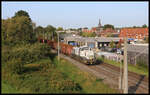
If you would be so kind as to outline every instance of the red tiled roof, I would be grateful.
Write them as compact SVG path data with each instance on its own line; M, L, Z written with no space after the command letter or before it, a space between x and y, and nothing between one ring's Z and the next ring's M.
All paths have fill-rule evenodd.
M148 32L148 28L122 28L120 32L119 37L125 37L126 36L132 38L139 38L140 39L144 37L144 36L148 36L149 34Z

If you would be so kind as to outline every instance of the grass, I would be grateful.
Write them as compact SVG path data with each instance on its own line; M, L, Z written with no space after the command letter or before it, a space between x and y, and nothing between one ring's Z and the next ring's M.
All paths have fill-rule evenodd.
M57 58L55 57L54 61L52 63L50 59L41 59L40 61L29 64L24 65L24 66L26 70L22 75L19 75L19 79L15 82L16 79L13 79L14 83L12 83L13 86L8 85L3 82L2 85L2 93L20 93L18 92L25 93L120 93L116 90L111 88L107 85L103 83L102 79L98 79L94 76L86 72L84 72L79 69L68 61L61 58L61 59L60 63L57 62ZM54 85L57 86L57 84L59 85L63 82L68 80L78 84L80 89L79 91L64 92L56 90L57 91L52 91L51 89L50 82L54 82L53 86ZM55 67L54 68L50 67L50 68L43 69L39 69L42 63L58 64L56 65L50 65ZM64 85L68 85L68 82L67 84ZM15 89L16 87L17 89L17 90ZM73 86L68 86L71 87ZM55 83L56 81L56 85ZM61 87L63 87L62 85Z
M15 93L19 93L19 91L18 91L10 85L9 84L4 82L5 81L0 82L2 83L2 94L6 93L4 94L8 93L6 94Z
M80 84L82 88L82 92L80 93L120 93L117 90L113 89L112 89L107 85L103 83L102 79L98 79L94 76L93 75L88 73L89 72L84 72L82 71L78 68L68 62L67 60L61 59L61 61L62 62L58 63L57 68L67 76L71 79Z
M129 71L139 74L146 75L148 78L149 75L148 70L149 69L138 65L135 65L137 66L130 64L128 64L128 71ZM106 59L104 59L100 57L98 59L103 61L104 62L115 66L120 67L120 63L112 60ZM123 67L123 64L122 65Z

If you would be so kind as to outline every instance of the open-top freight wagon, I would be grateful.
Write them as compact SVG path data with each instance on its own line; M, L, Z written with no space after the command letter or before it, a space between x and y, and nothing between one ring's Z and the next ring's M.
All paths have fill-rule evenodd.
M74 59L75 59L83 63L88 64L94 64L95 63L95 59L94 52L89 48L85 46L81 47L74 47L71 45L65 44L61 42L59 44L59 48L60 52L73 58ZM53 49L58 50L58 43L55 41L49 40L38 38L38 41L42 43L46 43Z

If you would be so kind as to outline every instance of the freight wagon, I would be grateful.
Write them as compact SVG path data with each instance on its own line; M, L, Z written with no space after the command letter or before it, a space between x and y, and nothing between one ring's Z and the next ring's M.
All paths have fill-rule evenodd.
M94 52L89 48L85 46L81 47L74 47L71 45L65 44L61 42L59 44L59 48L60 52L66 55L68 55L73 58L77 60L86 64L94 64L95 63L95 59ZM41 39L42 38L38 38L38 41L42 43L46 43L53 49L58 50L58 43L54 41Z

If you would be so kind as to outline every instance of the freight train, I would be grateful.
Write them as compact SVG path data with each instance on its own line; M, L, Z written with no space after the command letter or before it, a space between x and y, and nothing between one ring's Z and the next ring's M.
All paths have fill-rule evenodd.
M86 46L78 47L74 47L71 45L65 44L61 42L59 44L59 48L60 52L73 58L74 59L75 59L83 63L88 64L94 64L96 59L95 56L94 52L88 47ZM48 40L45 39L45 40L41 38L38 38L38 41L42 43L46 43L53 49L58 50L58 43L56 41Z

